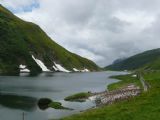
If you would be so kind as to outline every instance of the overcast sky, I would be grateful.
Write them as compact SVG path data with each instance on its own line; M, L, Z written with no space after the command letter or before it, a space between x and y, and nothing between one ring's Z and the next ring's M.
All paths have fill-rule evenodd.
M114 59L130 56L143 51L151 49L160 47L160 6L160 0L97 0L0 0L0 3L9 9L22 19L33 22L39 25L52 39L72 52L76 53L80 55L88 58L94 61L101 66L105 66L113 62Z

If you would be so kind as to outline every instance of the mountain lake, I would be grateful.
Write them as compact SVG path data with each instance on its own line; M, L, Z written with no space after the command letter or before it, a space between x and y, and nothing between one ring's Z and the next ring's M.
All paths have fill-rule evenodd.
M42 120L57 119L77 113L93 107L96 105L93 101L88 100L85 102L68 102L64 101L64 98L70 95L80 92L88 92L86 91L97 92L103 91L107 88L105 87L110 84L119 81L114 79L109 78L109 76L115 75L126 74L126 72L118 72L106 71L108 72L104 72L72 73L43 73L37 76L27 76L23 74L19 76L0 76L0 120ZM56 110L52 108L47 109L43 111L39 109L37 105L37 101L42 98L48 98L54 101L56 101L61 102L64 107L66 107L74 109L75 110Z

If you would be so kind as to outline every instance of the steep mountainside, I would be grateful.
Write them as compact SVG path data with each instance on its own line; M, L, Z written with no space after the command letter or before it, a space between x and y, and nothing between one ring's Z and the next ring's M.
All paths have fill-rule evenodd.
M14 74L18 74L20 71L23 72L31 72L32 74L39 73L42 71L63 71L67 72L72 71L95 71L99 70L99 67L93 62L87 59L70 52L56 43L49 37L47 35L40 27L30 22L27 22L22 20L14 15L9 11L7 9L0 5L0 73Z
M110 70L132 70L141 68L146 69L160 69L160 48L158 49L151 50L138 54L133 56L121 61L114 64L110 65L106 67L105 68L105 69Z

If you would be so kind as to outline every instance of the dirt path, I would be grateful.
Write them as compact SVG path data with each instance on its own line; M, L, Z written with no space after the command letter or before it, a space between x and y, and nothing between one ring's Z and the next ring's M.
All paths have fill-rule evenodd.
M140 77L140 81L143 87L144 91L148 91L148 87L143 77L141 75Z
M143 87L143 89L145 92L149 90L148 89L150 88L150 86L145 80L141 74L139 74L137 75Z

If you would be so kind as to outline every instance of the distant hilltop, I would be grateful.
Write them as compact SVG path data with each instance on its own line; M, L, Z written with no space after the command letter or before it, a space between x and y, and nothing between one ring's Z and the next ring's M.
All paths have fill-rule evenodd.
M147 51L144 52L130 57L119 61L114 63L113 64L106 67L104 68L107 70L133 70L138 69L153 70L160 70L160 48L156 49L155 49Z

